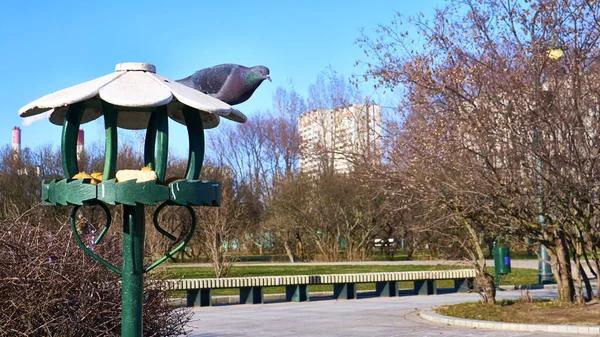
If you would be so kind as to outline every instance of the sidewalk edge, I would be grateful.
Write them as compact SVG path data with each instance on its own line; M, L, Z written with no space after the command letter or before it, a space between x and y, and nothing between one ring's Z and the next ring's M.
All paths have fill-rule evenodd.
M424 310L419 312L418 316L427 321L454 326L467 327L477 329L487 329L507 331L543 332L554 333L583 334L600 334L600 326L563 325L511 323L476 320L459 318L440 315L430 310Z

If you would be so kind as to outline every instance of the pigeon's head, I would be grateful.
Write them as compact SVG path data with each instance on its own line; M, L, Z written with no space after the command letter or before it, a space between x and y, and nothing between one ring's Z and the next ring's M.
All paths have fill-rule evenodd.
M251 68L250 69L251 73L255 75L257 79L261 81L261 82L266 79L270 81L271 82L270 72L268 68L264 66L255 66Z

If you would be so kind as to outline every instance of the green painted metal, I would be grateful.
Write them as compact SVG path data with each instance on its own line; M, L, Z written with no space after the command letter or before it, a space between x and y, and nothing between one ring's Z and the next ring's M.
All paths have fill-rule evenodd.
M164 182L166 177L166 171L168 163L168 132L169 134L167 107L163 106L164 107L159 107L155 113L157 116L157 139L158 147L156 153L156 166L155 171L157 175L159 182Z
M74 180L70 179L62 179L60 180L44 180L42 183L42 200L45 204L52 205L81 205L85 202L96 198L96 186L89 184L90 180L88 179L78 179Z
M240 287L240 303L245 304L264 304L264 287L257 286L255 287Z
M189 307L199 306L202 307L208 306L212 306L212 289L192 289L186 291L186 305Z
M156 181L151 181L140 183L138 183L134 180L130 180L122 182L116 184L116 202L119 203L133 206L137 204L154 205L158 202L169 199L169 190L167 186L157 184Z
M189 140L189 149L188 164L185 175L185 179L190 180L198 180L202 168L204 156L204 148L205 144L203 123L198 111L192 108L185 106L182 110L187 128Z
M62 180L50 182L51 186L49 190L48 197L50 202L57 205L67 205L66 190L67 189L63 187L66 185L66 179Z
M286 288L286 301L299 302L303 302L310 301L308 289L308 285L304 284L299 284L295 285L287 285Z
M376 295L380 297L394 297L398 295L398 282L396 281L387 281L383 282L376 282Z
M160 183L164 182L165 178L168 158L168 115L166 105L158 108L152 113L149 123L146 134L144 153L144 165L150 167L156 172L159 184ZM158 143L158 147L156 149L156 143Z
M146 268L145 273L153 269L160 264L177 253L178 252L185 247L185 246L192 238L195 231L197 222L194 210L189 206L184 206L188 211L192 219L190 231L186 235L185 239L169 252ZM160 227L157 220L158 214L163 208L170 205L175 205L168 201L159 206L156 210L154 214L153 220L155 228L163 235L164 235L173 241L177 240L173 235L169 233Z
M177 180L169 184L169 192L170 200L181 205L206 206L220 206L221 194L221 186L219 182L205 181L197 181Z
M42 185L42 202L46 205L80 205L95 199L111 205L124 204L134 205L138 203L146 205L154 205L159 202L170 200L174 204L196 206L219 206L221 197L221 186L219 182L205 181L194 181L180 180L170 183L168 187L152 181L137 184L134 180L118 183L114 179L106 180L96 185L90 184L90 179L62 179L60 180L43 180Z
M49 195L50 193L50 184L55 181L46 179L42 181L41 196L42 194L42 205L56 205L49 201L51 200L50 199Z
M155 146L156 142L157 122L158 115L155 110L151 115L148 124L145 137L144 154L144 166L149 167L155 170L156 167L155 162Z
M105 127L105 157L103 173L103 181L115 178L118 148L117 127L117 123L118 113L114 106L102 100L102 105Z
M462 293L462 292L466 293L470 290L474 289L474 279L472 278L463 278L461 279L454 279L454 291Z
M103 182L97 185L98 190L97 194L99 200L113 205L118 204L124 204L133 206L137 204L154 205L158 202L169 200L169 188L166 186L158 184L154 181L149 181L141 183L137 183L135 179L117 183L114 179L103 181Z
M494 252L494 266L496 274L507 274L511 272L510 249L508 245L503 241L497 239L494 243L493 254Z
M97 198L101 201L112 205L116 205L117 195L117 184L115 179L108 180L104 179L100 184L96 185L98 190L97 191Z
M499 238L494 241L493 247L494 267L495 281L496 289L500 290L500 282L502 277L507 274L511 272L510 249L507 243L503 239ZM538 279L539 282L539 276Z
M415 295L436 295L437 291L436 280L415 280L414 283L414 291Z
M111 222L111 217L110 212L106 205L99 201L95 200L91 203L100 207L101 207L104 212L105 212L106 222L104 227L101 231L96 239L95 238L94 244L99 244L102 240L106 234L110 227L112 220Z
M144 216L144 206L139 204L134 206L128 205L123 205L123 228L122 257L123 261L122 272L122 315L121 336L128 337L141 337L143 329L143 278L144 270L143 266L144 252L144 237L145 233Z
M333 285L334 291L334 298L337 300L342 300L357 299L356 283L339 283L339 284L335 284Z
M65 117L62 131L61 152L63 171L66 178L70 178L79 173L77 161L77 151L76 147L78 132L84 108L82 103L77 103L69 106Z
M72 204L78 205L82 205L83 202L96 199L96 186L89 184L90 180L88 179L78 179L76 180L63 180L58 182L56 185L62 187L67 203Z
M70 217L70 221L71 229L77 244L85 253L100 263L105 266L118 275L122 275L122 271L118 268L100 257L88 248L82 241L77 230L76 225L76 215L78 210L80 206L74 206L71 212ZM106 208L102 208L106 211L107 222L105 226L106 227L110 226L110 214Z
M160 213L164 208L168 206L173 205L172 203L167 201L158 206L155 211L153 217L153 223L156 230L164 236L171 240L172 241L176 241L177 239L176 237L161 227L160 226L158 222L158 217Z
M115 178L118 148L117 121L119 112L115 106L103 101L102 106L105 128L105 154L103 172L103 181L97 185L92 185L90 179L68 179L80 172L77 165L76 146L78 132L84 108L83 102L69 106L63 127L61 146L62 150L63 171L67 179L55 180L43 180L42 185L42 203L46 205L75 205L70 216L70 224L77 244L84 252L122 278L122 324L121 335L127 337L142 337L143 289L143 274L151 270L184 248L194 234L197 222L192 206L219 206L221 194L220 184L215 182L198 181L203 164L205 143L203 123L197 110L187 107L182 109L189 136L189 159L184 179L166 186L161 183L165 181L168 158L168 115L166 106L157 107L152 113L147 129L144 151L144 164L154 169L157 175L157 181L138 183L134 180L117 183ZM94 241L94 245L100 243L111 226L111 215L106 204L116 205L123 204L123 235L122 268L120 269L100 257L84 244L77 230L77 213L81 205L96 205L102 208L106 215L106 224ZM157 208L154 215L154 226L158 232L173 241L177 241L176 237L159 226L157 218L161 210L170 205L183 206L189 211L192 218L192 224L189 232L184 234L185 238L171 251L144 269L144 205L153 205L161 201L166 201ZM192 300L204 306L211 304L211 289L204 289L195 294L188 294L188 302ZM253 287L248 289L246 300L256 303L263 303L263 287Z

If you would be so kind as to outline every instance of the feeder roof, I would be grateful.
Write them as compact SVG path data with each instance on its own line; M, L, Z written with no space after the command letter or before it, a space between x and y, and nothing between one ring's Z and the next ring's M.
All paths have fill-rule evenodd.
M246 116L238 110L219 100L196 90L156 74L156 70L154 65L143 63L129 62L116 65L115 72L44 96L22 107L19 111L20 117L27 117L48 112L50 122L57 125L63 125L68 106L83 101L84 111L81 121L82 124L94 120L102 115L102 101L115 105L119 111L117 123L118 127L128 129L146 129L153 108L166 105L169 117L182 124L186 123L181 109L186 105L197 110L203 121L204 128L215 128L219 123L219 116L242 123L247 120Z

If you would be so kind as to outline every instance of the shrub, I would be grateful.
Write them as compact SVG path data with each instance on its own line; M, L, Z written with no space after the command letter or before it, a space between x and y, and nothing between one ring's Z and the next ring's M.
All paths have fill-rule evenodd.
M60 230L52 231L18 222L0 224L0 336L120 336L121 310L121 288L119 284L119 277L83 253L76 244L67 226L63 226ZM178 336L187 333L186 325L191 318L191 312L185 308L169 305L168 296L165 292L145 287L144 298L144 336ZM120 249L118 240L107 237L106 242L93 248L98 254L112 261L120 260ZM157 276L147 276L144 283L150 283Z

